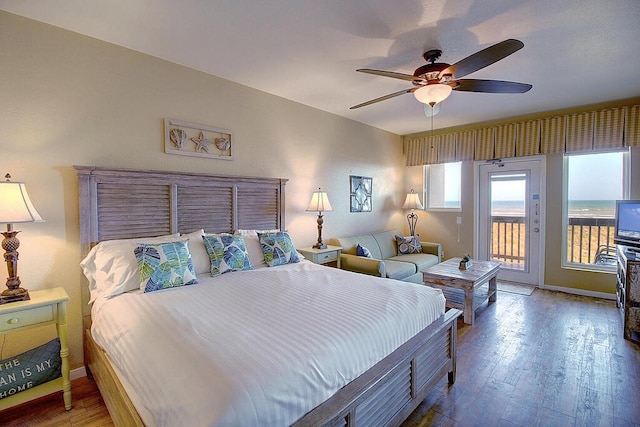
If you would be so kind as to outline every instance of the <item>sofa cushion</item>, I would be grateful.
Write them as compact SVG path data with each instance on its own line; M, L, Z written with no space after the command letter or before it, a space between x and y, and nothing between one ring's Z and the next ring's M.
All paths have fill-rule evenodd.
M410 262L401 261L389 259L386 259L384 262L386 270L387 277L393 279L402 280L411 276L417 272L416 265Z
M399 261L407 263L412 263L415 267L418 272L437 264L439 260L438 256L424 253L414 254L398 255L385 260L385 263L392 261Z
M386 259L397 255L397 249L395 239L395 235L401 234L399 230L390 230L373 234L373 236L378 245L380 249L381 255L381 259ZM371 248L365 244L370 250Z

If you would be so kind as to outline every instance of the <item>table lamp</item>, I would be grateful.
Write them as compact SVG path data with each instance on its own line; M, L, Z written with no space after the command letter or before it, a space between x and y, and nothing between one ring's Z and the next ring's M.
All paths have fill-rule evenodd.
M5 251L4 256L7 266L9 276L6 283L7 289L0 294L0 304L28 300L30 299L28 290L20 287L21 282L17 274L18 254L17 250L20 243L16 236L19 231L13 230L13 223L40 222L44 221L33 205L28 195L25 184L21 182L14 182L10 181L10 174L5 174L6 181L0 181L0 223L7 223L7 231L1 233L4 237L2 243L2 247Z
M412 211L407 216L408 223L409 225L410 235L413 236L415 235L415 230L417 223L418 219L418 215L414 211L414 209L423 209L423 206L420 201L418 194L412 189L407 195L405 201L402 207L404 209L409 209Z
M319 187L318 191L313 192L311 200L306 210L306 211L311 212L318 212L317 224L318 232L318 239L315 245L313 245L313 248L318 249L324 249L328 246L323 243L322 239L323 217L322 212L328 212L333 211L332 207L329 201L327 193L323 191Z

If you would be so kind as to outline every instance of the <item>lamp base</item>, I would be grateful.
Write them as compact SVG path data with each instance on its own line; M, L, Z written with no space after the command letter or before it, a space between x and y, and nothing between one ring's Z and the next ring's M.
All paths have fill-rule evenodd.
M326 249L327 247L327 245L323 243L319 242L312 246L312 247L316 249Z
M22 301L31 300L29 295L28 290L19 287L14 289L7 289L0 294L0 304Z

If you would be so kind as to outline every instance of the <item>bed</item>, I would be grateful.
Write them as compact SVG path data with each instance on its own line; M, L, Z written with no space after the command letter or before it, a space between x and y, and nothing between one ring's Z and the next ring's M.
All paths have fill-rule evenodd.
M399 425L424 398L430 389L447 373L449 383L455 382L457 318L461 313L457 310L445 311L442 296L426 287L366 276L317 265L305 260L275 267L261 266L214 277L199 270L197 285L146 293L132 291L108 298L94 298L91 280L83 288L84 360L89 373L94 378L116 425L174 425L188 415L191 425L342 425L346 426ZM80 233L82 259L93 253L98 242L169 235L200 239L199 233L226 233L235 230L284 230L285 179L131 170L76 166L79 182ZM132 347L141 347L154 357L153 363L144 363L124 351ZM148 340L149 329L164 317L170 321ZM176 401L175 405L156 403L162 394ZM154 356L158 353L168 353L164 362ZM229 394L213 396L217 388ZM385 328L394 332L383 338ZM170 380L178 374L184 381ZM147 377L137 375L147 370Z

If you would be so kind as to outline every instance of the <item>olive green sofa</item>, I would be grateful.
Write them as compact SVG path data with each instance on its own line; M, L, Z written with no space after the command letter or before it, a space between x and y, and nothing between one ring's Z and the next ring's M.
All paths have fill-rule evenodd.
M390 230L348 237L334 237L329 240L329 244L342 247L341 262L341 268L347 270L377 276L423 284L421 271L442 261L442 246L438 243L420 241L423 253L398 255L395 235L402 235L399 230ZM357 248L358 244L368 249L373 257L357 256Z

